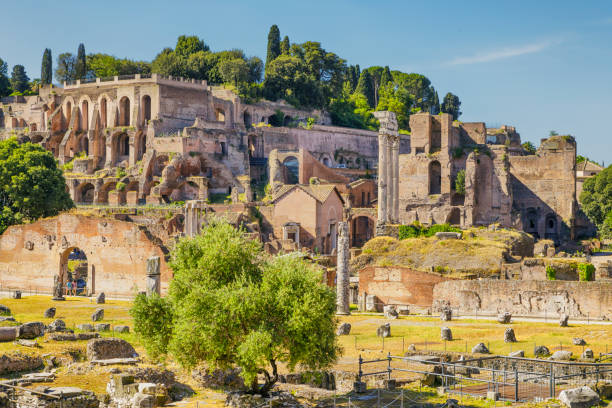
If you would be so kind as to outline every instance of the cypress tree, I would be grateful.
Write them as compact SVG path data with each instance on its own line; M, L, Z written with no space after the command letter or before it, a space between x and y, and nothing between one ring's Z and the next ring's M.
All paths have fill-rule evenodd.
M85 77L87 73L86 59L84 43L80 43L78 47L77 59L75 67L76 79L80 79Z
M268 68L269 64L281 54L280 41L280 33L279 29L277 25L272 25L269 31L268 38L267 50L266 63L266 69Z
M41 69L41 85L48 85L52 83L52 55L50 49L46 48L44 51L42 60Z
M388 66L385 66L382 74L381 75L380 83L379 87L384 87L387 83L392 81L393 79Z
M461 114L460 107L461 103L459 97L449 92L448 92L444 98L441 107L441 111L444 113L448 113L452 115L454 120L458 120L458 118Z
M6 96L10 94L10 82L8 76L8 65L5 61L0 58L0 97L2 97Z
M440 113L440 106L439 97L437 92L433 86L431 88L432 95L432 99L430 109L430 113L434 115L436 115Z
M375 103L375 99L374 92L371 75L368 70L364 70L361 74L359 78L358 84L355 92L363 94L367 99L368 103L371 108L374 108Z
M285 36L280 44L280 46L281 54L285 55L289 55L290 53L290 41L288 36Z
M12 72L10 81L13 91L22 92L26 91L29 87L29 79L26 74L25 69L23 65L15 65Z

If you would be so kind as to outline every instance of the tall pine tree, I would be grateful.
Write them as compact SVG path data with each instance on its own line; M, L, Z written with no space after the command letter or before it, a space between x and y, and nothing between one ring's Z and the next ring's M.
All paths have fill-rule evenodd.
M41 85L48 85L52 83L52 55L50 49L46 48L43 54L42 62L41 67Z
M382 74L381 75L380 83L379 87L384 87L385 85L393 80L390 70L388 66L385 66Z
M288 36L285 36L280 44L280 48L281 54L286 55L290 55L290 41Z
M25 69L23 65L14 65L10 80L12 91L23 92L29 89L29 79L26 74Z
M436 115L440 113L440 106L439 97L437 92L433 86L431 88L432 97L430 109L430 113L433 115Z
M448 113L453 116L453 120L457 120L461 114L460 107L461 103L459 97L449 92L446 95L441 106L441 111L444 113Z
M85 77L87 73L86 57L84 44L82 42L78 47L78 51L77 56L76 63L75 67L76 79L81 79Z
M281 54L280 41L280 31L277 25L272 25L269 31L268 38L267 50L266 63L265 69L268 70L269 64Z
M375 96L371 74L367 69L361 72L356 90L354 91L364 95L368 101L369 106L374 109L375 105Z
M0 58L0 97L2 97L6 96L10 94L10 82L8 76L8 65L5 61Z

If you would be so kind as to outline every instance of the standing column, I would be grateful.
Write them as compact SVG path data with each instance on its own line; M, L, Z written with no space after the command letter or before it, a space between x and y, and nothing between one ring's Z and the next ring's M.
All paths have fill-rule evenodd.
M384 134L378 134L379 148L378 171L378 224L384 224L387 220L387 182L386 178L387 174L386 170L388 157L387 156L387 136Z
M392 153L392 141L393 137L387 134L386 140L387 156L387 160L385 168L386 172L387 194L387 201L386 199L387 208L386 212L387 214L386 223L393 223L393 194L394 188L392 167L392 162L393 158Z
M337 310L336 314L341 315L346 315L350 314L349 297L349 230L347 222L338 222L337 254L336 283L337 295Z
M394 136L392 143L392 180L393 185L392 204L392 220L395 224L399 222L399 154L400 136Z
M155 293L160 294L160 256L154 256L147 259L146 270L147 274L146 293L148 297Z

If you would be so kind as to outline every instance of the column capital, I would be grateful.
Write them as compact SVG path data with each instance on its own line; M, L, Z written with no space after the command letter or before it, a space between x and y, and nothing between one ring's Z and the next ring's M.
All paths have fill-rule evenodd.
M391 136L398 136L398 125L395 113L390 111L377 111L373 113L374 117L379 120L380 125L379 130L379 135L383 134Z

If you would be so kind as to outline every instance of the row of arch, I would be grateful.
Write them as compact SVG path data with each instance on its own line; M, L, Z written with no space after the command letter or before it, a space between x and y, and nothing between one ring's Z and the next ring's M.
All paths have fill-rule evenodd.
M129 96L124 96L119 99L118 106L118 115L116 121L116 126L132 126L131 119L131 102ZM90 115L92 111L91 100L85 95L81 100L78 106L79 110L79 130L85 131L90 129ZM100 128L116 127L110 123L109 107L109 102L111 99L108 95L104 94L98 99ZM148 94L141 96L140 110L140 126L145 126L151 118L151 98ZM72 117L73 105L74 101L70 98L65 102L65 115L66 121L69 125Z

